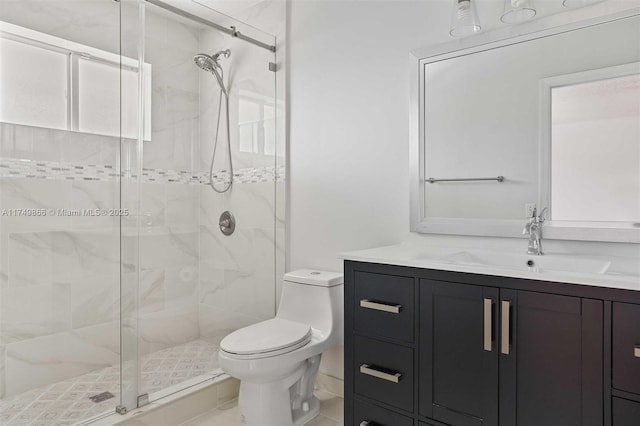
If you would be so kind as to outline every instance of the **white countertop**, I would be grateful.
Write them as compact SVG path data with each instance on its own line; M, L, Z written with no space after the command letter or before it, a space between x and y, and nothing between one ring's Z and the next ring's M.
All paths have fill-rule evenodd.
M547 253L543 256L527 255L526 252L516 253L477 249L426 246L409 243L395 245L363 250L340 253L338 257L345 260L459 272L557 282L587 285L601 287L640 291L640 259L598 256L577 256L566 254ZM541 264L552 265L549 267L527 267L528 260ZM483 263L484 258L489 259L489 263ZM564 270L555 270L556 265Z

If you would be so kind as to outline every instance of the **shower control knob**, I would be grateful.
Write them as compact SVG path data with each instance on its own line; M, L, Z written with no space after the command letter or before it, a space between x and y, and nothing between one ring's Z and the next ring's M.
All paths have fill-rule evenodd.
M222 233L227 236L232 235L235 230L236 225L236 221L234 215L230 211L226 211L221 214L219 221L219 226Z

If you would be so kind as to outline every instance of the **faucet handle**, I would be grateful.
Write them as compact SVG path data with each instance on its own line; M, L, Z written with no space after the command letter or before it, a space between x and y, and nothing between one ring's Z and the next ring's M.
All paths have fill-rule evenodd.
M538 216L537 219L537 221L540 223L542 223L546 220L545 215L546 211L547 213L548 207L545 207ZM534 210L534 216L535 214L535 208Z

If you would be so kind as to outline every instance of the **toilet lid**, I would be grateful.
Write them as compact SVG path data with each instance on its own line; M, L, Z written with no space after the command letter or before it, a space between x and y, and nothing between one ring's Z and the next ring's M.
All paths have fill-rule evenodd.
M245 355L256 354L277 351L293 346L300 347L307 343L311 338L311 329L309 325L299 323L283 319L276 318L254 324L236 331L230 334L223 339L220 346L223 351L234 354Z

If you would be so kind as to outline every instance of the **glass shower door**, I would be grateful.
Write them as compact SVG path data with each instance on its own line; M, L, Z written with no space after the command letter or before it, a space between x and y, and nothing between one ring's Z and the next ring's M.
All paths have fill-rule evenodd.
M219 30L233 26L243 34L259 39L266 45L275 45L274 37L195 2L171 2L123 0L123 57L136 57L144 72L138 90L138 135L136 140L122 139L122 206L131 209L131 216L122 221L122 405L129 410L193 384L212 379L222 374L217 365L217 352L221 338L236 329L274 316L276 303L276 161L285 150L276 142L275 53ZM225 89L229 95L229 143L227 138L226 99L215 75L196 66L193 58L201 52L212 56L228 48L230 56L218 55ZM236 221L234 234L226 235L221 232L219 218L226 211L231 211ZM229 191L216 193L210 186L211 179L219 191L228 186L231 178L233 182ZM215 146L215 160L210 175Z
M119 404L120 332L120 105L120 5L113 2L2 0L0 5L0 422L4 425L35 423L58 424L74 423L113 409Z

